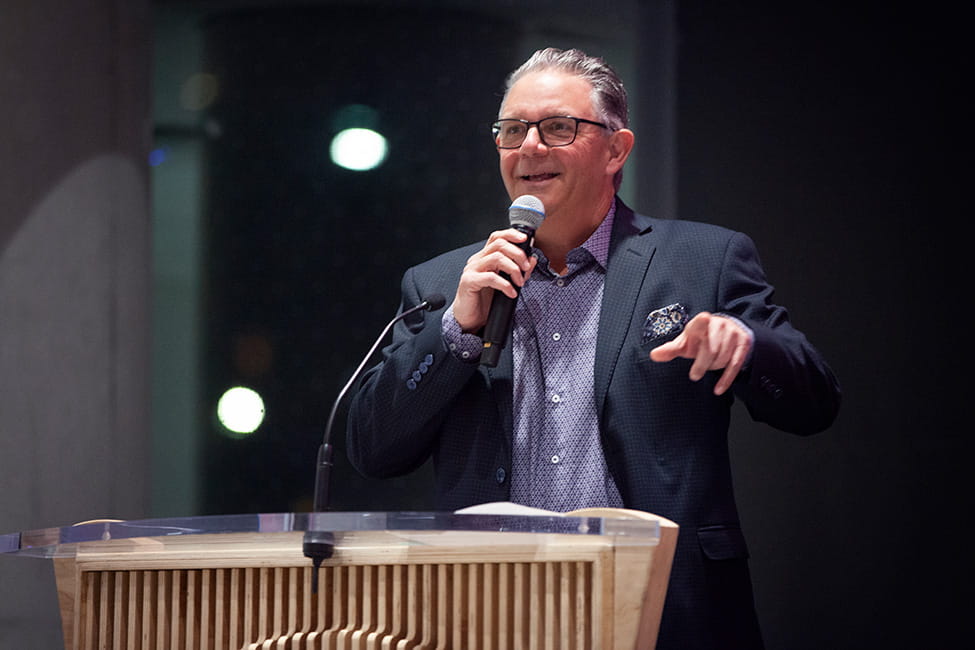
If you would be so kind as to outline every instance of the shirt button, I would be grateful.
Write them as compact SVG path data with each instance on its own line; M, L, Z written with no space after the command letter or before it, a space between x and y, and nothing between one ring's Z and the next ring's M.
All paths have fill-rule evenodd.
M564 287L565 283L565 280L561 278L560 278L556 280L555 284L559 287Z
M561 396L557 394L553 394L551 398L552 403L557 403L561 402Z
M461 357L464 359L468 359L470 356L470 352L466 350L461 353Z
M559 341L561 338L561 334L556 332L552 336L553 341Z
M555 464L559 463L560 459L561 458L557 455L553 455L551 458L551 462L554 464Z

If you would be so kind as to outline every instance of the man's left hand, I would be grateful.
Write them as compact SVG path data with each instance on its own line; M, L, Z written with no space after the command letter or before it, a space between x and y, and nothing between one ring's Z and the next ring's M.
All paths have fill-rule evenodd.
M650 358L657 362L667 362L679 357L694 360L688 375L692 381L698 381L710 370L724 370L714 388L714 395L720 395L729 389L748 358L752 345L752 335L732 319L702 311L689 321L680 335L673 340L650 351Z

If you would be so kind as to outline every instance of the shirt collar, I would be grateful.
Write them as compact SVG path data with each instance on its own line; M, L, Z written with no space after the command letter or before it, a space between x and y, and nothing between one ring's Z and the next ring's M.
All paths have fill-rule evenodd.
M607 264L613 223L616 210L616 201L614 198L607 213L595 231L590 235L588 239L579 246L569 251L566 259L569 269L569 274L587 265L590 259L596 261L605 271ZM540 261L538 269L548 275L555 275L548 270L548 259L541 250L536 247L533 252Z
M600 265L605 269L607 264L611 238L612 228L616 210L616 202L615 198L611 203L609 210L604 218L598 227L582 245L581 247L587 250Z

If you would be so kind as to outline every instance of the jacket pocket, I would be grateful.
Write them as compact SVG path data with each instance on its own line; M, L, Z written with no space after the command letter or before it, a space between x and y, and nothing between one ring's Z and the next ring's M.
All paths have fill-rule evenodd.
M707 558L714 560L747 559L749 556L745 539L740 527L735 525L701 526L697 531L699 543L703 552Z

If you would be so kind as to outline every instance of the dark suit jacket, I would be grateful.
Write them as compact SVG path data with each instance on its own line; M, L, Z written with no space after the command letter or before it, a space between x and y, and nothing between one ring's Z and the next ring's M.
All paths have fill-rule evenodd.
M771 302L773 290L765 278L753 244L747 236L712 225L644 217L618 202L606 275L595 363L595 394L604 454L626 507L651 512L675 521L681 529L657 648L761 647L746 561L747 551L734 499L727 441L730 408L735 397L742 400L753 418L789 432L808 435L830 426L839 407L839 389L830 369L802 334L791 326L785 309ZM460 361L445 349L441 333L442 310L400 322L382 359L364 378L350 408L347 446L351 463L367 476L388 477L412 471L432 455L435 464L437 508L452 510L478 503L509 500L512 427L512 354L509 346L495 370ZM733 314L752 328L756 337L750 362L729 393L717 398L712 393L717 371L696 383L688 380L689 359L657 364L649 359L650 349L677 335L647 341L643 330L650 311L678 303L692 316L703 311ZM438 256L407 271L402 282L404 308L418 303L436 291L451 299L467 258L483 245L479 243Z

